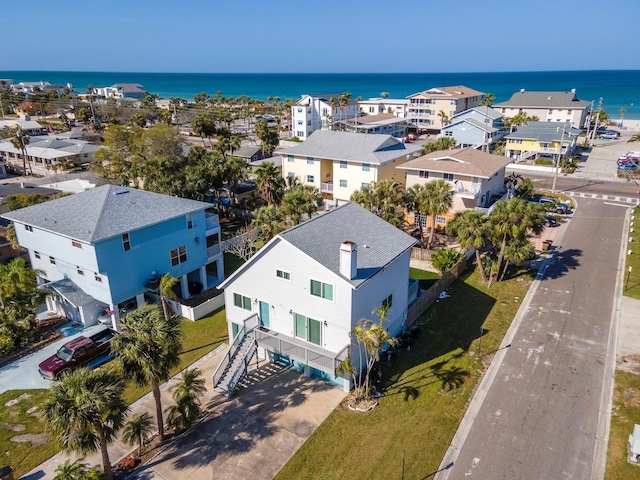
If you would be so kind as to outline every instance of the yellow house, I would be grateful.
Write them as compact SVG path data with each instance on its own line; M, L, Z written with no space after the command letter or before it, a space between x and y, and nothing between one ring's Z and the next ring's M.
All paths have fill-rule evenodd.
M517 131L511 133L506 136L505 155L513 159L520 160L525 160L529 158L536 158L543 156L571 155L574 151L576 146L576 140L581 130L573 128L569 122L530 122L526 125L520 126Z
M280 150L276 153L282 156L282 174L284 178L293 177L299 179L302 184L315 186L327 200L332 200L335 206L350 200L351 194L364 186L386 179L393 179L404 185L404 174L397 167L414 158L418 157L422 149L419 145L407 144L389 135L355 133L338 131L316 130L301 144L291 148Z

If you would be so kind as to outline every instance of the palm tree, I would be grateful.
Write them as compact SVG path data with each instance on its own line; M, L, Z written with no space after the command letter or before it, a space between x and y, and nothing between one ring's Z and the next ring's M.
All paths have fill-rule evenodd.
M450 221L447 227L449 233L456 236L461 248L468 252L472 247L475 251L476 261L483 283L487 284L487 277L482 262L481 251L489 242L489 232L488 219L482 212L475 210L466 210L456 214L453 220Z
M253 225L260 230L261 235L265 241L268 241L280 232L284 231L286 227L285 220L285 215L283 211L279 206L273 205L269 205L267 206L263 206L257 209L254 214Z
M127 378L132 378L138 386L151 385L156 407L156 419L158 427L160 443L165 439L161 398L160 383L169 379L172 369L180 364L179 354L182 346L181 342L180 317L176 315L164 319L161 310L157 304L145 304L125 316L122 320L121 325L126 334L116 334L112 340L111 347L124 371Z
M284 180L280 174L280 172L273 162L263 162L256 170L256 185L260 192L261 196L267 203L269 205L279 204L284 192Z
M66 374L51 387L41 409L43 419L64 451L80 451L85 454L100 450L105 474L108 480L113 478L107 445L114 440L117 432L122 428L128 407L122 396L124 389L123 378L112 368L104 368L96 369L80 368Z
M445 111L441 110L440 110L438 114L439 117L441 122L441 128L446 126L448 124L449 120L449 118Z
M185 370L181 378L180 382L173 387L173 399L176 403L168 409L168 423L179 429L187 428L194 423L200 412L200 405L199 396L206 392L205 381L201 376L201 372L197 368Z
M122 438L128 445L138 445L138 456L142 453L143 444L149 436L153 433L154 429L152 417L146 412L145 412L140 415L135 416L124 425L123 434Z
M67 460L62 464L58 465L55 471L56 475L53 480L83 480L86 478L88 463L83 463L82 458L71 462Z
M404 205L407 211L412 212L414 216L414 225L417 224L419 228L420 236L420 246L423 247L423 224L420 216L425 214L426 201L425 192L425 186L420 184L414 184L413 186L405 190L404 197Z
M3 310L7 310L7 300L17 293L36 288L35 280L37 276L42 271L29 268L23 258L18 257L6 264L0 264L0 302Z
M281 207L284 213L289 216L292 224L300 224L305 213L310 220L312 214L316 212L322 202L322 195L313 186L307 185L300 185L287 192L282 198Z
M339 98L334 97L330 97L329 102L328 102L331 108L331 114L332 120L335 116L335 109L339 107L340 106L340 102ZM330 124L330 129L333 130L333 126L334 125ZM340 120L339 118L338 121Z
M179 279L171 276L168 272L160 278L159 289L160 298L164 316L166 321L174 314L168 301L168 299L175 301L179 299L178 298L173 289L174 285L178 283Z
M442 178L426 183L424 188L425 204L425 213L431 217L431 226L429 238L426 247L431 248L435 232L436 216L446 215L453 205L453 191L449 183Z
M16 132L15 136L11 139L11 143L13 147L20 150L22 154L23 168L23 175L27 176L26 163L27 159L26 148L30 142L30 137L19 127ZM31 164L29 161L30 172L32 175Z
M620 122L620 127L622 127L623 126L624 114L626 111L627 110L623 107L621 107L620 110L621 117Z
M495 95L491 93L486 93L483 99L479 102L478 106L485 106L490 107L493 103L495 100Z

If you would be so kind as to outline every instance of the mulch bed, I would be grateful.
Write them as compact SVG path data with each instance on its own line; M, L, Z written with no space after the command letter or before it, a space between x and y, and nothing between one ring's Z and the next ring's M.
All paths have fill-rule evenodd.
M39 322L40 340L36 342L30 343L20 347L12 353L10 355L0 358L0 368L12 363L30 354L35 352L60 339L64 336L58 329L63 325L68 322L68 318L57 316L55 317L48 318Z

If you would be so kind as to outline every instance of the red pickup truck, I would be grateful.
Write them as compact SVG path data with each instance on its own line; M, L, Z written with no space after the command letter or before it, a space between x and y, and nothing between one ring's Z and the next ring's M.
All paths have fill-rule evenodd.
M39 372L42 377L48 379L58 379L63 373L88 364L102 356L106 360L108 359L107 355L110 351L110 342L114 335L114 331L109 329L105 329L89 337L83 336L79 336L61 346L55 354L51 356L39 364Z

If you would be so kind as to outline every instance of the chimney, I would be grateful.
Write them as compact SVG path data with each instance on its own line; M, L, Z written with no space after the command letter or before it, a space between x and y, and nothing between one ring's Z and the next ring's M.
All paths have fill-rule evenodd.
M357 272L357 243L350 241L344 241L340 247L340 260L339 269L340 273L348 279L353 279Z

